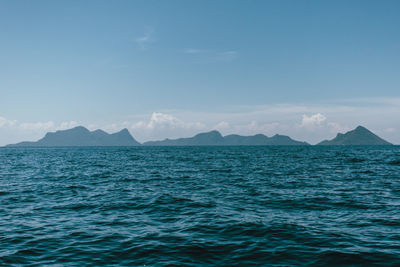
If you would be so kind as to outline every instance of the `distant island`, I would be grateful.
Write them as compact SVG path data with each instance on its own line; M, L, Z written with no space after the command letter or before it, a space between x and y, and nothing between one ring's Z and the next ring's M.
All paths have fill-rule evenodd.
M62 130L55 132L51 132L47 133L44 137L36 142L23 142L11 145L8 145L8 147L52 147L61 146L59 147L68 146L136 146L141 145L132 136L126 128L116 133L109 134L101 130L90 131L84 127L79 126L74 128L66 130Z
M116 133L110 134L100 130L90 131L83 126L79 126L71 129L47 133L43 138L35 142L24 142L7 145L7 147L58 147L81 146L310 146L310 143L295 140L287 136L277 134L271 137L261 134L250 136L243 136L234 134L223 136L216 130L204 133L200 133L190 138L168 139L160 141L149 141L142 144L135 140L128 130L124 129ZM344 134L338 133L334 139L330 140L325 140L317 144L318 146L353 145L393 145L379 137L364 127L358 126L357 128Z
M262 145L266 146L271 145L310 145L307 143L294 140L287 136L280 135L276 135L272 137L268 137L262 134L258 134L253 136L248 136L232 135L222 136L219 132L214 130L210 132L197 134L193 137L189 138L170 139L166 139L162 141L151 141L143 143L143 145L148 146L233 146L242 145L253 146Z
M358 126L357 128L344 134L338 133L334 139L330 140L325 140L317 144L322 146L337 145L392 145L392 144L381 138L362 126Z

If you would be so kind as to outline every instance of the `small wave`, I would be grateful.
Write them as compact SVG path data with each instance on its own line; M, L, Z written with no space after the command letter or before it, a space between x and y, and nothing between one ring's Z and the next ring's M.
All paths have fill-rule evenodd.
M399 221L400 172L396 169L400 164L400 147L382 148L321 148L293 149L276 147L166 148L142 148L132 149L122 148L88 148L27 150L19 154L18 150L4 154L0 148L0 266L25 265L69 265L198 266L277 266L386 265L400 266ZM16 166L26 166L30 167L15 170Z
M371 221L374 223L380 224L386 226L394 226L399 227L400 225L400 221L393 219L392 220L388 219L372 219Z
M334 251L330 250L322 253L318 256L318 260L314 261L312 265L319 266L334 266L332 265L341 266L355 266L353 265L362 266L368 266L380 263L379 265L385 262L390 264L387 266L396 266L400 263L399 258L393 255L387 253L377 252L350 252Z
M210 172L215 173L230 173L233 171L230 169L210 169Z
M348 160L348 162L353 163L360 163L365 161L365 159L361 158L352 158Z
M75 204L60 205L52 207L53 209L64 210L71 210L75 211L88 210L88 209L92 210L98 208L98 205L86 203L73 203Z
M396 159L396 160L389 161L388 164L392 165L396 165L400 166L400 159Z
M70 189L74 190L72 189L82 190L87 189L87 187L82 185L76 185L72 184L74 185L70 185L65 188Z

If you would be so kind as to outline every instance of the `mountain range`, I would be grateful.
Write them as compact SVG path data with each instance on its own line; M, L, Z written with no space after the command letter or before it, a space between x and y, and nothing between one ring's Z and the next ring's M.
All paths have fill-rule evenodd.
M222 136L219 132L214 130L214 131L203 133L198 134L193 137L188 138L170 139L166 139L162 141L152 141L146 142L142 145L153 146L211 146L215 145L219 146L230 145L297 145L310 145L307 143L294 140L287 136L280 135L276 135L272 137L268 137L262 134L258 134L253 136L248 136L232 135Z
M142 144L134 139L126 128L116 133L110 134L100 130L90 131L84 127L79 126L71 129L47 133L43 138L35 142L24 142L8 145L8 147L42 147L65 146L160 146L283 146L309 146L308 142L303 142L294 140L288 136L277 134L271 137L260 134L249 136L243 136L234 134L222 136L220 132L214 130L209 132L201 133L189 138L167 139L160 141L150 141ZM325 140L317 144L322 146L337 145L393 145L379 137L364 127L358 126L357 128L344 134L338 133L334 139L330 140Z
M47 133L44 137L36 142L23 142L7 146L30 147L42 147L65 146L136 146L141 145L132 136L126 128L116 133L109 134L101 130L90 131L84 127L79 126L74 128L66 130L62 130L55 132L51 132Z

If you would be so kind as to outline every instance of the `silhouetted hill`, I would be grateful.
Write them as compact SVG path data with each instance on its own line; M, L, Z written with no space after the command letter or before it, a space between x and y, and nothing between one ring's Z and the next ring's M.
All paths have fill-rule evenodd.
M295 145L310 145L307 143L294 140L287 136L277 134L272 137L268 137L262 134L256 134L258 135L251 136L229 135L228 135L224 137L225 141L225 145L250 145L254 146L259 145L265 145L263 146L270 145L290 145L288 146Z
M195 137L186 138L172 139L174 140L168 139L166 139L162 141L151 141L143 143L143 145L152 146L206 146L219 145L223 145L224 139L221 134L217 131L212 131L204 133L200 133L194 136Z
M276 134L270 138L269 139L268 145L310 145L306 142L303 142L295 140L294 140L288 136Z
M141 144L134 139L126 128L116 133L109 134L101 130L90 131L84 127L79 126L71 129L47 133L44 137L36 142L24 142L8 145L8 147L44 147L67 146L139 146ZM249 136L243 136L234 134L223 136L216 130L208 132L200 133L190 138L168 139L160 141L152 141L146 142L142 145L148 146L242 146L302 146L309 145L308 143L295 140L287 136L277 134L271 137L260 134ZM318 145L393 145L379 137L364 127L358 126L357 128L344 134L339 133L334 139L322 141Z
M334 139L330 140L325 140L316 145L392 145L392 144L379 137L364 127L359 125L357 128L344 134L338 133Z
M74 128L66 130L62 130L54 132L49 132L41 139L36 142L23 142L7 146L16 147L42 147L65 146L136 146L140 145L131 135L127 129L124 129L116 133L109 134L101 130L90 131L84 127L80 126Z
M212 132L202 133L198 134L193 137L189 138L181 138L172 140L170 139L166 139L162 141L154 141L146 142L142 145L153 146L188 146L215 145L219 146L230 145L284 145L310 145L305 142L301 142L294 140L287 136L280 135L276 135L272 137L268 137L262 134L258 134L253 136L242 136L234 134L223 137L218 131L210 131Z

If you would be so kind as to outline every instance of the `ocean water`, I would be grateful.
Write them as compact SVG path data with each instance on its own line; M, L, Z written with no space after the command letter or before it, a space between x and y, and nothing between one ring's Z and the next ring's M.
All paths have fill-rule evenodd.
M400 266L400 146L387 147L154 147L130 148L0 148L0 265L48 265L71 266L123 265L138 266L235 266L360 265Z

